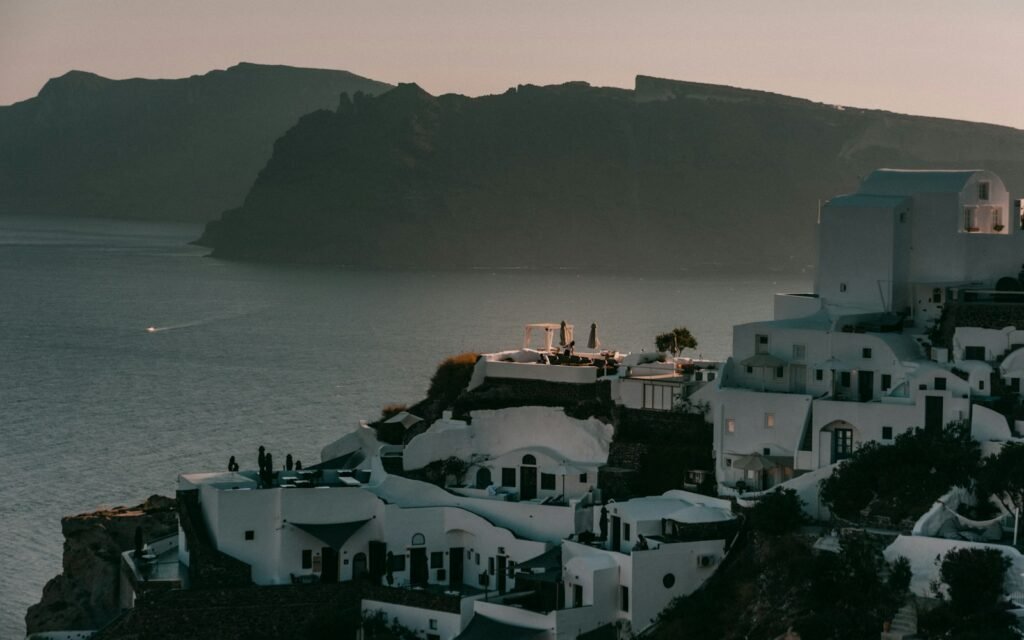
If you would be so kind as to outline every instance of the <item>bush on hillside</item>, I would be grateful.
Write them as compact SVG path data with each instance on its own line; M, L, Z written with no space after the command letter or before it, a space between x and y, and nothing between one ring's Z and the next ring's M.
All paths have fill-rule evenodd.
M834 514L843 518L857 520L863 515L888 517L894 522L917 517L928 509L934 501L952 486L967 486L979 468L980 451L977 443L970 438L969 427L964 423L953 423L941 429L914 429L898 436L892 446L870 441L859 449L827 479L822 482L821 498Z
M930 638L947 638L961 640L1008 640L1020 638L1015 629L1015 618L1007 612L1008 606L1003 600L1003 585L1011 562L1000 550L989 548L960 548L948 552L943 560L940 571L940 579L947 585L949 598L938 607L921 616L918 627ZM936 588L937 595L943 596Z
M751 511L751 525L754 529L770 535L780 535L794 531L805 523L806 519L802 510L803 501L799 497L795 490L789 489L784 490L780 487L760 498Z
M479 357L477 353L466 352L446 359L438 367L431 380L427 395L428 399L438 404L443 408L450 407L455 400L467 387L471 378L474 367Z

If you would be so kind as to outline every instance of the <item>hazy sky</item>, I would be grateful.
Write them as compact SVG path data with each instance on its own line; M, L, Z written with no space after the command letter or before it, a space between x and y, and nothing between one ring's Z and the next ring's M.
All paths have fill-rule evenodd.
M1024 0L685 0L646 2L491 0L310 0L295 2L257 0L0 0L0 105L33 97L48 78L79 68L110 77L183 77L245 61L343 69L388 82L414 81L432 93L458 92L473 95L499 92L519 83L543 84L582 79L597 85L631 87L637 74L763 89L825 102L1004 124L1024 129Z

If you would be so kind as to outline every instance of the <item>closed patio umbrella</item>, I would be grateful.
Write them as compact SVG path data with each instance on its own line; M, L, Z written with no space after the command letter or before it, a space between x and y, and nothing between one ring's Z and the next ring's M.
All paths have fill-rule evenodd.
M733 468L750 471L763 471L774 468L778 465L773 461L759 453L753 453L736 458L733 462Z
M559 344L563 347L567 346L568 342L567 335L567 326L564 320L560 324L560 340Z
M600 343L597 337L597 327L596 323L592 323L590 328L590 332L587 344L588 349L597 349Z

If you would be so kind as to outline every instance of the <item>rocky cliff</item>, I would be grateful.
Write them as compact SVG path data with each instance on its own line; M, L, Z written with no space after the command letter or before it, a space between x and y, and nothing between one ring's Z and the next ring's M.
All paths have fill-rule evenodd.
M832 106L758 91L639 77L634 90L591 87L584 83L516 87L503 94L473 98L456 95L433 96L408 83L378 96L345 96L336 109L307 114L274 145L274 153L243 202L208 226L202 241L225 258L396 267L535 267L676 269L729 266L764 269L800 269L813 263L818 201L856 188L860 177L880 166L921 168L982 167L997 171L1016 194L1024 190L1024 131L1003 127Z
M206 221L239 202L270 155L273 142L304 114L320 108L335 108L341 92L376 94L391 86L342 71L297 68L243 63L225 70L175 80L112 80L77 70L48 81L37 97L0 109L0 213L76 215L164 220Z
M133 548L136 527L142 527L144 540L149 541L177 533L177 521L175 500L153 495L143 504L133 507L122 507L63 518L61 523L64 537L63 572L45 585L41 601L29 608L25 619L28 633L57 630L97 629L119 614L118 595L121 552Z

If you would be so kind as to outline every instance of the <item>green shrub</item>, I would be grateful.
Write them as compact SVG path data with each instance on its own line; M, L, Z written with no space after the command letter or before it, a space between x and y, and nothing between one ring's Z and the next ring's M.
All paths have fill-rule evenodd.
M940 571L940 579L948 586L949 600L920 617L919 627L929 638L954 638L958 640L1009 640L1019 638L1015 629L1015 618L1007 612L1008 606L1002 599L1004 581L1011 562L1000 550L988 548L960 548L948 552L943 560Z
M799 497L795 490L789 489L776 488L759 499L755 506L751 510L751 525L754 529L770 535L781 535L795 530L805 523L806 519L802 510L803 501Z

